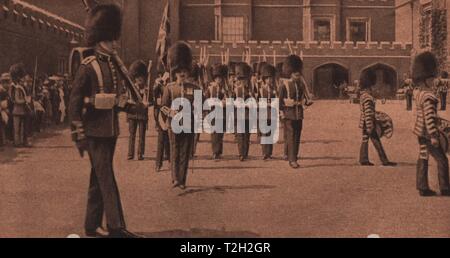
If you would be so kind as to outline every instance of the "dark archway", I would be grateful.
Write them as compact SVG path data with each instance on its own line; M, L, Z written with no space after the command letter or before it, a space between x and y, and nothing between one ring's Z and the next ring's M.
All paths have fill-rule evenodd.
M322 99L335 99L339 98L340 94L339 86L344 83L348 83L349 79L349 72L346 68L341 65L334 63L331 63L320 66L314 70L314 94L317 98Z
M397 73L395 69L390 66L383 64L379 63L371 66L367 68L362 71L362 76L369 71L374 71L377 77L377 81L373 89L373 93L374 97L379 98L391 98L395 97L397 89Z

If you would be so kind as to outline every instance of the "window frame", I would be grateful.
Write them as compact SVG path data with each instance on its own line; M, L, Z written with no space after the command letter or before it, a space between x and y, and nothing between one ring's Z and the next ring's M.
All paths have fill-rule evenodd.
M311 19L311 33L310 38L314 41L320 42L319 41L319 40L315 38L315 25L317 21L328 21L330 24L330 38L329 42L332 42L336 40L336 27L335 23L336 17L333 15L325 16L327 15L322 15L318 16L312 16Z
M222 16L221 19L221 23L220 25L221 29L220 34L221 41L226 42L232 43L242 41L247 41L249 29L248 28L248 17L242 15L240 16ZM228 34L225 32L236 30L237 21L238 19L242 19L242 39L238 39L239 34L235 33L228 33ZM228 28L224 25L226 25L225 19L226 21L228 19L235 19L234 22L234 28ZM227 40L226 37L234 37L234 39L232 40Z
M351 40L351 34L350 27L352 22L364 22L366 25L366 40L363 42L371 42L371 18L369 17L347 17L346 20L346 41L351 42L359 42Z

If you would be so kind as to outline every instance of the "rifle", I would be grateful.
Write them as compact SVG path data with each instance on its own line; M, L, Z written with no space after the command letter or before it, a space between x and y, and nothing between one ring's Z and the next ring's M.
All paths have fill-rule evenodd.
M129 91L131 96L136 103L141 104L143 103L143 100L140 94L139 90L134 84L130 77L127 69L125 65L118 55L118 53L114 52L112 56L119 68L119 72L123 77L125 82L125 86L127 87ZM89 12L99 4L96 0L82 0L83 3L87 12Z

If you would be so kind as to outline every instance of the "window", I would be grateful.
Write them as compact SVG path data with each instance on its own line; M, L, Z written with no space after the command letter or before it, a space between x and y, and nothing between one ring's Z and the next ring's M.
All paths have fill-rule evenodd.
M370 24L369 19L365 18L352 18L348 20L347 21L347 40L350 41L356 42L361 41L370 41Z
M242 17L223 17L222 22L222 40L227 42L231 42L242 41L246 40L246 36L245 35L247 30L246 29L245 21L244 17L240 16Z
M326 20L322 19L320 20L314 20L314 35L313 40L316 41L331 41L331 24L330 20Z

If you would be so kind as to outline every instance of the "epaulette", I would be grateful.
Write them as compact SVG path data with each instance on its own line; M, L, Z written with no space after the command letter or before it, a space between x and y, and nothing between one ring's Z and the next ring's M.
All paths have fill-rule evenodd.
M88 65L94 61L95 59L96 61L96 56L94 55L92 56L86 57L82 62L81 64L84 65Z

